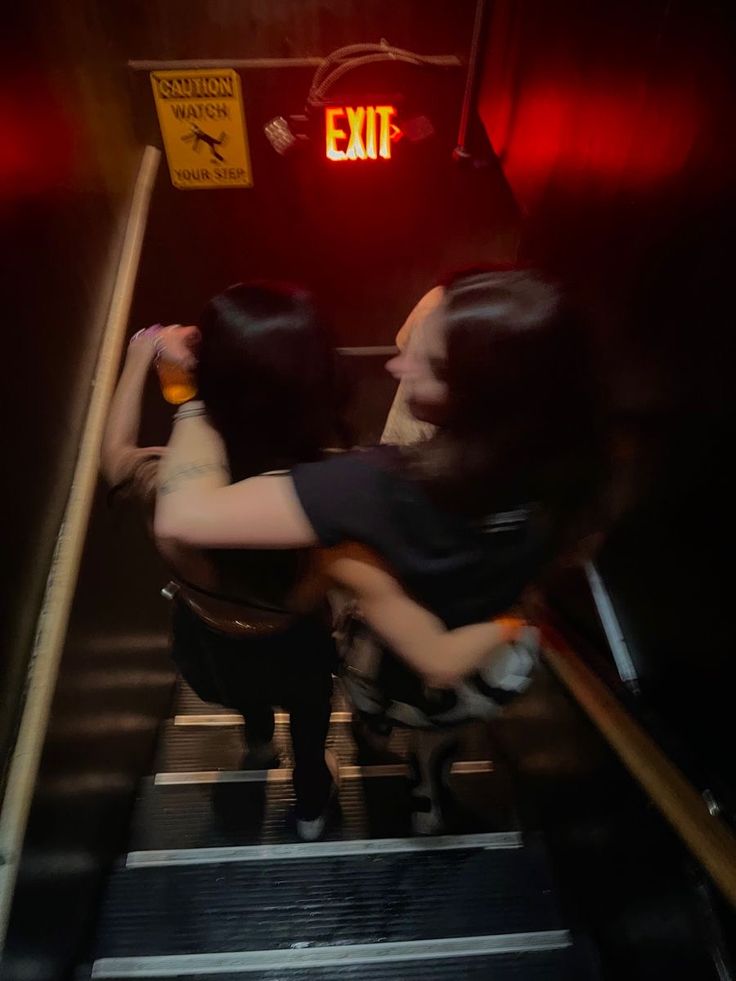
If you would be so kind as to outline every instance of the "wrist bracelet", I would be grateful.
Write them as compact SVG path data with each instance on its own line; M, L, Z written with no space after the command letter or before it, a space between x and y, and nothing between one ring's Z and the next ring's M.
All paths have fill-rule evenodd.
M187 419L206 415L206 412L203 410L193 410L186 413L177 412L174 417L174 423Z
M186 418L206 415L206 409L204 403L200 400L193 400L184 403L179 407L174 415L174 421L176 422Z

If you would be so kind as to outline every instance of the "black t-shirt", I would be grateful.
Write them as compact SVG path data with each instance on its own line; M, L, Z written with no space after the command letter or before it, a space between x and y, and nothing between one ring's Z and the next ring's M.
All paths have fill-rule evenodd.
M386 446L295 467L291 473L300 502L322 545L332 546L344 541L358 541L374 549L390 565L402 584L451 628L501 614L513 604L537 572L545 554L545 545L529 502L522 500L477 520L437 508L417 482L406 475L399 448Z

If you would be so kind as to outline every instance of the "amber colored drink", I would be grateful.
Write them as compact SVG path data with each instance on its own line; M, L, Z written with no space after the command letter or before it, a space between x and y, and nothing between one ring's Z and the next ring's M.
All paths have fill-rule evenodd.
M162 393L166 401L174 405L180 405L195 397L197 393L195 381L191 373L179 365L162 359L156 364Z

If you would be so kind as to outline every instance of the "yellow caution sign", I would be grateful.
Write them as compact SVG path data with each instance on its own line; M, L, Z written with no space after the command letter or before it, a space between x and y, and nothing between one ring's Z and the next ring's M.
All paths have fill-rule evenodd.
M204 69L180 71L156 71L151 73L151 82L172 182L178 189L195 189L252 186L252 176L239 76L233 69Z

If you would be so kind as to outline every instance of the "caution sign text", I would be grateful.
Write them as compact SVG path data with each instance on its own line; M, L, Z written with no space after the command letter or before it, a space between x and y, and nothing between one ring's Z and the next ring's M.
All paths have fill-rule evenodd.
M233 69L202 70L151 72L151 82L172 182L178 189L194 189L252 186L252 177L239 77Z

